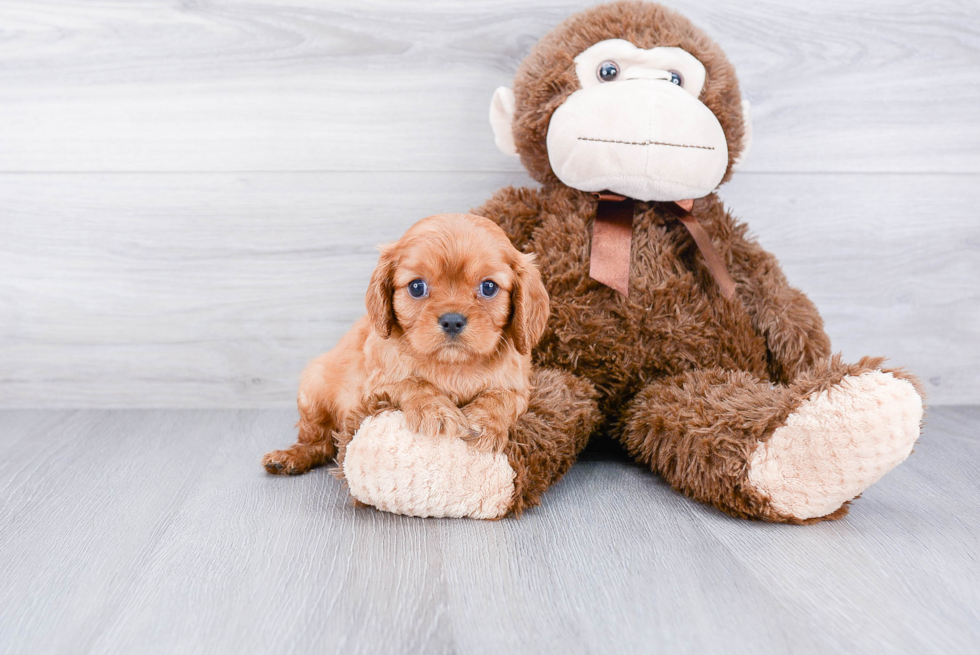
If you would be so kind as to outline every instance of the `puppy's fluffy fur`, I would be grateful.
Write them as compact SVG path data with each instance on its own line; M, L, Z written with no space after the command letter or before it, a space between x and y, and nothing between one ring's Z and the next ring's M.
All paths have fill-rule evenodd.
M380 261L372 276L366 296L368 315L359 320L332 350L312 361L302 375L298 398L300 416L298 443L286 450L268 453L262 462L270 473L299 474L333 459L337 452L332 434L371 400L383 399L402 410L410 427L421 434L439 434L466 439L479 449L499 452L506 444L509 429L528 406L531 350L543 334L549 313L549 299L533 257L516 250L500 227L485 218L461 214L431 216L417 223L396 243L381 247ZM465 327L456 335L440 326L440 317L455 313L465 317ZM408 285L419 280L425 281L426 293L418 299L410 294ZM486 280L498 286L495 295L480 293Z

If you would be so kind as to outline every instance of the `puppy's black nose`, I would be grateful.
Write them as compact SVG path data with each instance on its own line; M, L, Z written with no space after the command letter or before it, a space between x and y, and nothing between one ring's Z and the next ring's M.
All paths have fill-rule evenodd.
M444 332L451 336L456 336L463 330L466 325L467 321L466 317L458 313L447 313L439 317L438 322Z

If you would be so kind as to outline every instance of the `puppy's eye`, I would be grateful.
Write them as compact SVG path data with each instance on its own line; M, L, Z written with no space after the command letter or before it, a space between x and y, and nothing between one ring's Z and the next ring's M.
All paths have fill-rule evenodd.
M426 296L428 292L427 283L421 279L415 279L409 283L407 288L409 295L415 298L422 298Z
M600 64L597 70L597 77L604 82L609 82L615 80L618 76L619 72L619 68L617 63L608 59Z
M479 292L482 297L487 298L491 298L498 294L499 289L498 285L492 280L486 280L481 283Z
M670 79L671 83L676 84L674 85L682 86L683 82L683 78L679 72L675 71L668 71L671 77Z

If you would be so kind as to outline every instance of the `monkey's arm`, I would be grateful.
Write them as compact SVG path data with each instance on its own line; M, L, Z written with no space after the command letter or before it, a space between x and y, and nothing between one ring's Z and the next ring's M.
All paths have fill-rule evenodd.
M479 208L473 209L471 213L488 218L498 224L508 236L515 247L521 250L526 246L531 236L532 231L539 221L542 209L540 197L537 190L528 188L517 188L510 186L499 190Z
M765 337L769 353L769 372L772 380L787 384L819 360L829 357L831 349L830 340L824 330L823 322L815 306L804 293L790 286L776 258L753 240L745 237L745 226L732 222L731 252L732 274L737 283L737 296L750 314L754 327Z
M517 514L540 503L540 496L569 469L601 418L596 402L597 393L590 382L562 370L533 368L527 409L511 427L501 453L493 454L479 451L459 439L432 438L431 434L411 430L389 402L367 403L335 435L338 448L337 463L355 498L362 502L387 511L416 516L467 516L484 519L496 519L508 514Z

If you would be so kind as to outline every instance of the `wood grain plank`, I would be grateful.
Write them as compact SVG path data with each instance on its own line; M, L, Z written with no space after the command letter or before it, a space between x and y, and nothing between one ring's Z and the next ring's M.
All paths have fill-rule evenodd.
M263 451L291 440L293 411L0 411L0 652L57 653L366 653L385 652L470 653L881 652L974 652L980 645L980 565L973 554L980 545L980 407L935 408L912 458L864 494L842 522L797 527L733 520L676 494L656 477L627 461L607 456L585 458L523 518L491 522L407 518L353 507L342 484L322 469L298 478L267 477L257 463Z
M269 653L343 652L348 653L409 652L448 653L452 632L445 615L436 524L368 511L356 511L344 487L324 469L298 479L267 476L259 463L263 451L294 440L293 412L219 413L225 422L209 442L214 455L206 472L161 539L152 559L129 588L128 598L93 646L93 653L176 653L186 652Z
M209 436L221 431L220 415L189 412L150 415L142 412L92 413L36 412L3 413L0 423L0 653L86 653L109 620L120 610L132 583L193 488L212 455L214 446Z
M533 43L563 18L591 2L494 0L424 3L390 0L301 0L192 3L107 1L81 6L62 0L11 0L0 5L3 101L0 105L0 171L249 171L278 170L519 171L519 164L495 151L486 116L493 88L507 83ZM738 69L744 92L753 103L756 141L745 170L776 172L817 171L980 172L980 6L973 2L889 3L887 11L871 0L814 3L698 0L673 3L721 42Z
M331 346L363 312L363 294L376 258L375 243L395 239L418 218L441 211L461 211L479 204L497 187L528 180L513 174L348 174L68 175L0 176L0 322L0 406L120 407L135 406L291 406L298 374L307 360ZM977 176L933 176L910 185L908 176L762 175L745 173L722 190L728 204L781 259L792 283L808 292L823 312L835 346L851 360L864 355L887 355L924 377L934 405L976 401L980 394L980 230L973 216L980 194Z
M925 431L909 460L863 494L853 505L853 519L798 529L733 530L730 521L712 516L707 522L712 532L784 607L809 615L821 626L833 626L827 633L835 652L974 652L980 644L980 588L976 554L980 541L980 515L978 511L980 410L973 408L934 408L929 414Z
M831 642L805 614L787 612L705 529L701 508L690 509L691 502L670 490L662 481L628 462L592 461L579 463L545 498L545 506L517 520L486 527L453 524L447 551L449 590L454 625L473 626L458 636L461 652L532 652L561 653L572 643L574 652L646 653L707 652L827 652ZM492 586L482 594L469 591L486 570ZM473 548L473 532L488 534L486 546Z

